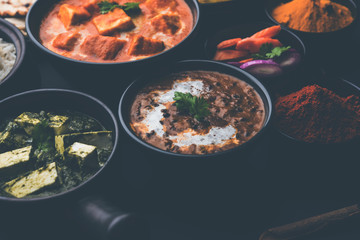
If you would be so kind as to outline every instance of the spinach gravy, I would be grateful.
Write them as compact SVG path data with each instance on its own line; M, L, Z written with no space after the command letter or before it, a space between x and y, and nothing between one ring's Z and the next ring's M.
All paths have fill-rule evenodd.
M48 112L42 111L40 112L24 112L14 117L4 120L0 124L0 194L5 197L22 198L35 198L48 196L60 193L66 191L75 187L88 179L98 171L105 163L111 154L113 147L113 143L112 132L107 130L96 120L82 113L71 111Z

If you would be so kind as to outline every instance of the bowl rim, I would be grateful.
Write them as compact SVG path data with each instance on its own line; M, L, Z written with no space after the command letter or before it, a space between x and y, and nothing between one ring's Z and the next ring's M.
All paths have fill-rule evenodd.
M264 25L268 25L269 27L274 26L280 25L281 26L281 30L286 32L288 34L295 38L296 40L300 45L302 49L299 49L301 56L302 54L302 60L300 61L304 62L307 54L307 48L303 40L296 34L284 26L280 24L276 24L275 22L267 21L255 21L253 22L241 23L229 25L228 27L220 29L214 33L208 35L204 43L204 50L206 58L209 59L209 43L212 38L218 34L224 32L228 31L234 28L237 28L242 26L251 25L259 25L263 24Z
M202 3L198 1L199 5L203 7L221 7L229 5L239 1L240 0L226 0L228 1L218 2Z
M42 197L34 198L15 198L0 196L0 201L16 202L21 203L25 203L40 202L58 199L78 191L78 190L96 179L97 176L103 173L105 168L107 167L109 162L112 161L117 150L119 139L119 132L118 123L114 115L110 109L102 102L98 99L88 94L81 92L73 90L56 88L45 88L43 89L39 89L31 90L15 94L4 99L0 101L0 105L1 105L19 97L26 96L30 96L34 94L40 94L52 92L55 93L66 93L79 96L90 99L92 101L98 104L107 112L111 119L114 125L114 129L115 135L112 151L108 158L102 167L89 178L87 180L83 181L78 185L65 191L52 195Z
M347 1L352 5L353 11L351 11L350 7L349 9L352 13L355 12L354 20L348 25L343 28L338 29L338 30L326 32L309 32L298 30L288 27L285 25L278 22L273 18L268 5L269 5L270 0L265 0L264 3L264 8L265 14L269 20L276 24L280 25L285 28L289 30L289 31L293 31L297 33L304 34L313 34L313 36L323 36L327 34L331 34L344 31L345 30L350 28L358 21L359 15L359 10L358 6L355 1L351 0L345 0ZM282 2L285 2L285 0L282 0Z
M171 48L154 55L144 58L132 61L120 62L94 62L77 60L72 58L66 57L62 55L56 53L50 50L40 43L36 37L31 30L32 28L29 23L30 19L33 15L33 9L42 7L42 2L46 2L46 0L37 0L30 8L26 17L25 23L28 35L32 43L36 45L40 50L54 57L63 61L78 64L88 65L93 66L93 65L104 66L113 66L133 64L138 64L145 63L154 59L163 57L172 52L179 47L185 44L198 32L200 24L199 23L201 12L200 14L200 9L199 4L197 0L184 0L187 1L191 1L194 5L194 12L196 12L196 16L193 15L194 19L194 24L192 29L188 35L180 42L178 44ZM48 9L40 11L44 12L50 10ZM55 0L54 1L59 2L62 0ZM192 11L192 9L187 2L187 4Z
M164 155L168 155L176 157L177 160L182 159L182 160L187 159L207 159L212 157L223 156L245 148L249 145L254 143L269 127L272 120L273 112L273 104L271 96L265 86L255 77L243 70L227 64L215 61L199 59L195 59L191 60L185 60L174 63L168 68L171 69L185 66L185 67L189 68L192 64L205 64L211 66L217 65L224 69L228 68L232 71L237 71L252 82L251 86L256 85L262 92L267 102L268 112L266 118L260 131L256 134L251 139L247 141L242 144L235 147L227 150L209 154L186 154L176 153L160 149L146 142L138 137L128 126L126 118L123 114L124 103L128 97L127 94L130 90L140 84L144 86L147 82L142 81L142 79L149 74L142 75L130 84L123 93L120 100L118 109L118 113L121 125L125 131L131 138L144 147ZM238 78L235 74L226 73L226 70L220 73L231 75ZM265 106L267 106L265 102L262 97ZM166 74L170 74L167 71Z
M299 144L303 146L308 146L310 147L315 146L320 147L324 147L335 146L333 147L339 146L346 145L355 141L360 138L359 136L353 138L342 142L332 142L328 143L316 142L308 142L295 138L279 128L276 123L276 108L274 108L274 119L273 123L274 127L278 133L287 139L288 139L293 142ZM354 89L359 93L359 98L360 96L360 87L355 84L352 82L345 79L339 76L338 80L343 84L349 85L350 87ZM276 101L275 99L274 103L274 105Z
M19 40L20 46L21 52L20 50L20 55L18 55L19 51L19 50L14 43L15 42L11 42L15 45L16 53L16 59L14 64L12 68L8 74L6 75L4 79L0 80L0 87L11 79L15 74L22 64L24 60L26 52L26 47L25 38L18 28L17 28L12 24L2 18L0 18L0 25L5 29L13 32L18 40ZM9 38L13 40L11 36L5 31L5 33Z

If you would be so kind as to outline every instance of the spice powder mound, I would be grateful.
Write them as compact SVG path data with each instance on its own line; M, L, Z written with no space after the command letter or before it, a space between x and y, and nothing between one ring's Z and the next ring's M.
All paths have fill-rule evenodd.
M344 28L352 23L354 19L351 12L347 7L329 0L295 0L282 4L273 10L272 15L275 20L281 24L284 24L290 28L301 31L308 32L329 32L338 30Z
M299 140L312 143L337 143L350 140L360 135L360 98L353 95L346 97L341 97L335 93L325 88L315 85L311 85L289 95L278 98L275 104L277 126L285 133Z

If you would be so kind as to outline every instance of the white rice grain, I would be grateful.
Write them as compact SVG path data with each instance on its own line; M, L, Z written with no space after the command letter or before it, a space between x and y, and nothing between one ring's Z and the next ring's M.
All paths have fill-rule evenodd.
M5 42L1 37L0 40L0 82L6 77L13 67L14 64L16 59L16 49L14 45L15 44Z

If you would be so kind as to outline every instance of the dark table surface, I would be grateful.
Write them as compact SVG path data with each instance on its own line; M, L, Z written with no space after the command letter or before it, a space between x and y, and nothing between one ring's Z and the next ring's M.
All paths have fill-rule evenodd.
M121 137L118 164L114 164L105 178L90 189L85 191L82 196L93 195L100 195L122 209L137 213L149 223L150 230L149 239L182 239L244 239L255 240L266 229L357 203L360 195L357 187L360 180L357 145L336 148L315 149L290 143L273 129L257 157L260 165L256 179L246 179L241 183L233 183L226 186L196 186L185 189L178 185L162 189L147 184L154 177L148 169L148 157L142 153L141 148ZM38 205L36 213L29 211L19 217L8 219L15 209L8 209L2 214L0 229L0 239L18 240L27 237L33 239L95 239L91 229L79 226L72 213L75 201L55 205L43 212ZM245 1L240 7L209 11L203 11L200 31L196 39L183 54L183 59L204 59L203 47L204 41L213 31L235 24L256 21L267 21L260 1ZM360 54L359 46L360 38L360 27L358 23L347 45L329 46L329 51L324 54L312 55L308 60L306 71L325 72L329 75L340 77L360 85L360 63L356 56ZM29 57L36 66L35 73L28 78L36 77L41 79L41 88L61 88L83 90L73 84L34 47L28 42ZM349 221L303 239L340 239L345 240L360 239L360 221ZM117 117L117 105L121 95L120 91L112 100L104 99ZM133 80L135 76L126 76Z

